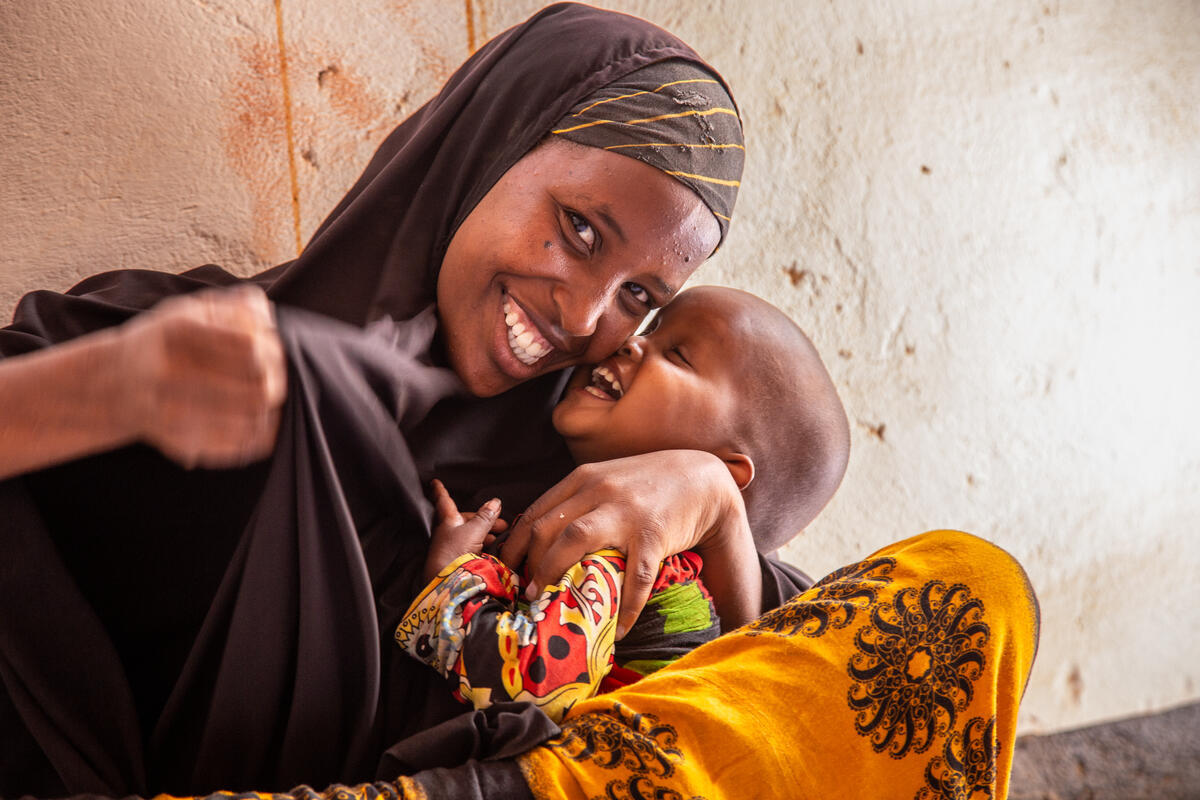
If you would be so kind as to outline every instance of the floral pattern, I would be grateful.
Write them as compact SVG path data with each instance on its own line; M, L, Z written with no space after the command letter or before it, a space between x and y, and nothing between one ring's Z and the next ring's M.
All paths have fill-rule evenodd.
M875 606L870 615L870 624L857 632L855 640L856 650L847 669L854 682L848 693L850 707L856 711L855 730L869 738L874 749L900 759L910 752L924 752L940 737L949 734L957 717L973 697L973 683L983 672L989 629L983 618L983 604L960 583L948 587L940 581L930 581L919 590L909 587L898 592L892 602Z
M943 756L933 758L925 769L926 786L918 791L913 800L969 800L973 798L992 797L992 788L996 779L996 758L997 746L994 717L985 722L977 716L968 722L961 733L956 731L948 737Z
M614 702L608 711L584 714L565 723L559 736L546 743L547 747L560 750L576 762L588 760L605 769L621 768L633 773L627 777L610 781L605 785L605 794L590 800L705 800L700 796L685 796L672 789L656 784L654 778L670 778L683 757L677 745L677 732L672 726L661 723L654 715L635 713L619 702Z
M672 726L660 723L654 715L635 713L619 702L614 702L607 712L595 712L582 715L565 723L559 736L547 742L545 746L561 750L574 761L591 760L594 764L607 769L621 767L635 773L651 773L660 777L670 777L682 756L676 744L677 734Z
M746 633L751 636L769 633L784 636L793 636L799 633L809 637L819 637L831 629L844 628L854 620L857 611L874 603L880 589L891 581L889 574L896 564L892 558L879 558L850 565L833 572L814 585L811 590L749 624Z

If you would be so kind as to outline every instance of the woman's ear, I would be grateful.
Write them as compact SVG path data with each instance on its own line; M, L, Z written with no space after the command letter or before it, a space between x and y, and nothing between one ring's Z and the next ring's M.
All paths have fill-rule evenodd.
M755 475L755 470L753 462L749 456L742 453L732 452L719 452L715 453L724 461L740 491L744 491L752 482Z

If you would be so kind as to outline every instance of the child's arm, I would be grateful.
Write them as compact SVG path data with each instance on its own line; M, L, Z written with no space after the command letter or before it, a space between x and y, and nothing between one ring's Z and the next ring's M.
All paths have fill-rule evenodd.
M517 606L521 591L516 575L499 560L478 553L493 524L498 505L486 504L477 515L462 515L440 482L434 482L434 497L438 520L425 568L437 570L434 578L413 603L394 635L405 652L437 669L442 676L459 678L455 697L480 709L497 700L532 701L557 720L575 702L595 694L601 680L610 671L624 559L616 550L592 555L575 565L528 608Z
M414 602L396 632L397 641L411 655L435 668L445 677L457 676L456 699L482 709L499 700L532 701L557 722L574 703L596 694L613 668L615 628L626 561L616 550L601 551L572 566L556 584L546 587L530 607L519 600L523 592L514 573L498 559L475 554L491 521L483 514L467 518L460 514L440 482L434 488L439 521L433 538L441 555L428 561L435 564L453 556ZM671 662L721 632L710 597L700 581L701 558L691 552L671 557L661 565L648 605L622 644L630 670L619 670L616 682L604 685L606 691Z
M395 634L398 642L410 655L434 667L445 677L457 676L456 698L481 709L497 701L532 701L557 721L574 703L596 693L600 683L611 668L616 619L624 560L615 550L589 556L571 568L556 585L547 588L529 608L518 607L520 587L514 573L492 556L463 555L446 567L415 601Z

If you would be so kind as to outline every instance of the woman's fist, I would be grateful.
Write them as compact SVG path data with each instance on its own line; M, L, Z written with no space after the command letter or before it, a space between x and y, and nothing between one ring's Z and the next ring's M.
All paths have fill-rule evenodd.
M127 421L136 435L185 467L234 467L267 457L273 449L286 390L286 364L271 305L259 287L241 286L235 288L208 290L170 298L126 323L121 330L121 374L128 379Z

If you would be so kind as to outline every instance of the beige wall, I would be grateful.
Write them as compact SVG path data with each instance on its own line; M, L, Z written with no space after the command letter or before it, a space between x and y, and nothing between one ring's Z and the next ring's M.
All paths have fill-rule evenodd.
M1200 9L1193 0L1011 0L969 8L959 0L901 0L888 4L789 0L697 4L683 0L631 0L605 4L647 17L681 34L729 77L744 113L750 158L731 238L697 279L747 287L784 307L812 334L843 391L854 428L854 453L842 493L787 554L816 575L897 538L938 526L971 530L1002 543L1026 564L1042 602L1044 638L1021 716L1024 731L1049 730L1166 707L1200 696L1200 548L1195 531L1200 512L1200 135ZM32 288L64 289L85 274L116 266L175 270L211 260L248 273L290 257L351 182L385 132L435 90L472 47L538 8L538 0L279 0L143 0L0 2L0 310Z

